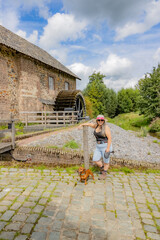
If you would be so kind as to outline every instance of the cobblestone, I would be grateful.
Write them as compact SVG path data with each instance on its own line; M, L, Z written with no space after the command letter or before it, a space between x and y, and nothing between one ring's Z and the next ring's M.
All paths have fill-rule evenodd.
M118 173L110 172L105 181L99 181L96 172L94 181L90 178L87 185L79 181L77 173L69 175L65 170L60 174L54 170L47 170L39 172L33 169L14 169L0 168L0 188L6 189L5 194L0 200L0 239L15 240L23 240L28 239L33 240L65 240L69 239L86 240L102 239L117 240L153 239L158 240L160 235L159 226L160 228L160 210L159 206L160 200L160 178L157 178L160 174L156 174L134 173L125 175L122 171ZM53 182L55 174L57 180ZM70 180L66 184L66 178Z

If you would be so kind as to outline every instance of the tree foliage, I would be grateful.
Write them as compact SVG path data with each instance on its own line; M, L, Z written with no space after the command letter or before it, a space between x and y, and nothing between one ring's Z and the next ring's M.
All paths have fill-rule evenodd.
M117 99L118 103L117 108L117 112L118 114L123 113L125 113L134 112L138 110L138 104L139 94L139 90L137 89L130 88L126 89L122 89L118 92Z
M88 96L85 96L84 99L85 99L86 107L86 112L87 116L90 116L90 118L93 118L93 105L91 101Z
M99 72L97 73L94 72L90 77L89 75L89 82L86 88L84 89L83 94L89 98L92 103L93 115L95 118L98 114L102 114L110 116L108 117L112 117L115 115L116 103L117 102L116 98L116 94L112 89L108 89L105 84L104 85L103 78L106 76Z
M138 88L140 93L139 104L139 108L141 113L152 118L159 117L160 117L160 66L159 64L157 68L154 67L152 73L148 74L145 75L145 78L139 80L137 87Z

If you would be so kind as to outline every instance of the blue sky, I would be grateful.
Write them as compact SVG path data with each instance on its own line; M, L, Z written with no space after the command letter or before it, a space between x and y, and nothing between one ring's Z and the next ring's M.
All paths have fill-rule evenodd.
M153 67L156 67L160 61L160 0L68 0L0 0L0 24L29 41L37 45L45 50L79 76L82 80L77 80L77 89L83 89L88 84L88 78L94 71L103 73L106 76L104 81L107 87L112 88L117 91L122 88L133 87L137 84L138 80L143 77L147 73L152 71Z

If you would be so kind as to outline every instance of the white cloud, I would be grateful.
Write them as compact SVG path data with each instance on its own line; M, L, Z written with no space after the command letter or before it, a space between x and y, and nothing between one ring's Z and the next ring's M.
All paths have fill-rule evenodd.
M128 74L128 70L129 70L132 64L130 60L129 59L120 57L115 54L110 54L106 60L101 62L100 63L99 71L107 76L107 75L111 76L115 76L126 75Z
M93 69L92 68L81 63L75 63L67 67L71 68L69 69L79 75L80 73L82 75L83 72L84 76L90 74Z
M0 9L0 21L1 25L2 25L7 28L11 30L11 31L15 31L19 23L19 15L14 11L11 10L13 9L7 9L4 11L1 7Z
M93 34L93 39L95 40L102 41L102 38L98 35L97 34Z
M107 87L110 88L115 89L113 90L118 91L122 88L134 88L140 78L121 78L121 77L116 80L112 77L109 78L105 79L104 78L104 82Z
M62 63L65 64L65 63L67 59L68 49L64 47L62 48L63 47L59 47L53 50L50 50L49 53L55 58Z
M47 19L50 15L49 9L47 5L52 1L50 0L22 0L24 1L18 0L1 0L0 3L0 24L14 32L18 29L20 22L20 16L24 14L23 13L28 11L28 12L34 9L37 11L40 17Z
M160 22L160 0L136 0L132 1L124 0L113 1L109 0L101 0L97 1L89 0L63 0L64 4L64 9L68 10L72 13L77 17L85 19L90 22L91 25L95 25L99 22L107 22L108 26L113 30L115 30L116 34L115 40L118 41L123 39L128 36L135 34L143 33L145 32Z
M77 21L73 15L67 14L62 14L58 13L49 18L48 20L48 24L45 26L43 35L40 38L40 46L41 46L46 49L58 47L56 46L58 45L64 41L70 40L68 41L74 41L79 38L81 38L84 36L83 33L86 27L86 22L84 21Z
M94 69L91 67L85 65L81 63L75 63L69 66L67 66L69 69L79 77L81 78L81 81L77 80L77 89L79 89L83 90L87 85L89 80L88 81L88 77L94 72Z
M30 42L34 44L36 44L38 39L38 31L34 30L32 34L31 35L27 37L27 35L25 31L19 30L15 33L18 35L22 37L23 38L24 38Z
M117 91L123 87L123 88L134 87L138 80L138 78L129 76L127 76L128 72L128 68L130 68L131 64L131 62L126 58L122 58L114 54L110 54L107 59L106 61L102 62L99 63L99 67L96 69L93 67L85 65L81 63L75 63L67 67L69 68L69 69L81 78L81 81L77 81L77 89L79 89L83 90L87 85L89 81L89 77L94 71L97 72L101 72L101 73L106 75L106 78L104 78L104 82L108 88L111 88Z
M124 38L133 34L137 34L146 32L148 30L152 27L159 23L160 21L160 1L153 1L147 5L145 13L145 18L144 16L143 22L128 22L122 27L117 27L116 30L116 35L115 39L116 41L124 39Z
M160 48L158 48L155 53L154 52L153 58L156 62L160 63Z
M29 11L34 8L37 8L39 15L39 16L44 18L47 19L50 15L48 4L49 2L50 4L51 0L28 0L24 1L20 4L22 5L24 10L28 10ZM18 0L16 1L20 2ZM54 0L51 1L54 2Z

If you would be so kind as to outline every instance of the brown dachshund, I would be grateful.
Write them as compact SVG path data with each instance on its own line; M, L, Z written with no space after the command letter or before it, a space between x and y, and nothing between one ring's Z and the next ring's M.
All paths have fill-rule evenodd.
M82 183L82 180L85 180L85 186L87 183L87 181L89 177L89 175L91 175L94 181L94 176L91 170L89 169L86 170L85 168L81 167L78 169L78 172L80 176L80 180Z

